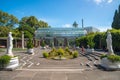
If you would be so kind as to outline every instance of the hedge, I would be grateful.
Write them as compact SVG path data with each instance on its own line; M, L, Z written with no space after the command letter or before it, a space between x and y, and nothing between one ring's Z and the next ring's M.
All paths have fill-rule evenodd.
M94 33L90 34L86 35L87 36L80 37L76 39L77 44L79 44L79 46L84 46L86 49L88 44L89 45L90 41L89 43L90 39L93 44L94 44L94 48L97 49L105 49L106 47L106 42L107 32L99 32L95 33L93 34ZM114 51L120 51L120 45L119 47L120 43L120 30L113 29L108 31L112 32L111 33L112 37L112 42Z

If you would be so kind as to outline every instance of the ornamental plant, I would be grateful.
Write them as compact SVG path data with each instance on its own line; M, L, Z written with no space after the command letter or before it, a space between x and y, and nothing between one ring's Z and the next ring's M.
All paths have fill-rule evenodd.
M48 58L49 54L47 52L43 52L43 56L44 58Z
M93 35L89 36L88 37L88 42L87 42L90 47L90 48L94 48L95 44L93 40Z
M73 54L73 58L77 58L79 56L78 51L74 51Z
M120 56L116 55L103 55L102 54L101 59L104 58L106 58L111 61L114 62L120 62Z
M50 52L43 52L43 56L44 58L55 59L70 59L75 58L79 56L78 52L76 51L73 52L69 50L69 48L62 49L62 48L57 49L53 48Z
M33 48L33 44L31 39L29 39L27 43L27 48L29 49Z
M58 55L64 55L64 50L61 48L60 47L57 51Z
M10 61L11 57L7 55L4 55L0 57L0 68L3 68L7 66Z
M44 39L41 43L41 46L44 47L45 47L45 44Z

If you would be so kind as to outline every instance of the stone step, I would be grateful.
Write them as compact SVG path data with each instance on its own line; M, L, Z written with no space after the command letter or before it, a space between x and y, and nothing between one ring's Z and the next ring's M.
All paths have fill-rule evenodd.
M62 72L67 72L65 71L72 72L76 72L77 70L77 72L86 70L87 69L88 69L87 67L86 69L16 69L16 70L29 71L50 71L50 72L52 71L55 72L53 71L57 72L55 71Z

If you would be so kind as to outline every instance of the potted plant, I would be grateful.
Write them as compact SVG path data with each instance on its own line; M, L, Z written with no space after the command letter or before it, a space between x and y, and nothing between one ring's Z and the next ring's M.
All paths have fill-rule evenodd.
M0 68L3 69L4 68L9 64L11 57L7 55L2 55L4 56L0 56Z
M27 52L31 54L34 54L34 50L33 47L34 47L31 39L29 39L27 43Z
M17 56L12 57L8 55L2 55L4 56L0 56L0 69L5 69L12 70L18 67L19 65L19 61Z
M44 39L41 43L41 46L44 50L45 48L45 44Z
M95 44L92 39L89 39L88 42L88 46L90 47L87 48L87 52L91 52L90 53L94 52L94 48Z
M113 70L120 69L120 56L116 55L102 55L101 58L101 66L105 68L107 70Z

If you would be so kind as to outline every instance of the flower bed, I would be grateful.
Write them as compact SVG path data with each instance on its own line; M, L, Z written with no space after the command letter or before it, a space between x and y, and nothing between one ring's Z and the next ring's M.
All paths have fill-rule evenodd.
M73 52L68 49L70 48L66 47L65 49L60 48L58 49L53 48L50 52L43 52L43 57L45 58L59 60L64 59L68 59L77 58L79 55L77 51L73 51Z

